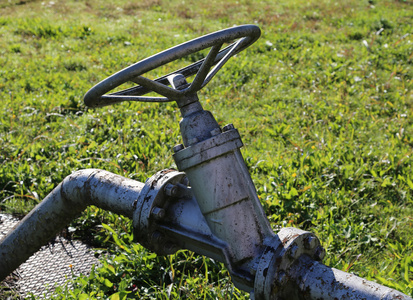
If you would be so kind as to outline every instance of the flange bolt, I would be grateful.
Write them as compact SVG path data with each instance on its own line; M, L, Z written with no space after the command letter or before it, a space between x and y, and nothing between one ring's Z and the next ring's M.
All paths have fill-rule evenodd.
M311 235L306 238L305 237L304 243L304 247L309 250L310 249L314 249L312 248L316 247L317 243L317 238L314 236Z
M178 188L177 186L170 183L169 183L165 185L164 190L166 195L169 196L173 197L177 195L178 193Z
M287 275L285 272L281 270L276 275L272 283L271 284L271 294L273 295L277 295L283 288L284 287L288 280ZM271 296L271 299L279 299L277 298L272 298Z
M157 231L154 231L151 236L151 242L154 244L160 244L162 241L164 237L164 236L161 232Z
M185 177L184 175L180 181L180 183L186 186L189 186L189 180L186 175Z
M159 220L164 218L166 214L165 210L163 208L155 207L154 207L151 213L151 214L155 219Z
M280 271L278 274L276 281L277 279L277 284L278 286L282 286L286 284L288 279L286 273L284 271Z

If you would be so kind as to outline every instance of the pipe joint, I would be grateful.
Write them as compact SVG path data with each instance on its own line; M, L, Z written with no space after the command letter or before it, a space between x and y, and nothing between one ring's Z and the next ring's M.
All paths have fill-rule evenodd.
M290 267L295 264L301 256L305 255L314 260L320 260L320 256L317 254L322 248L318 239L314 234L292 227L280 229L277 235L273 237L259 259L257 270L255 275L254 292L255 299L266 300L279 299L279 296L288 285L289 279Z
M139 196L136 201L136 207L133 214L134 239L147 248L155 252L159 255L165 255L173 253L180 249L176 245L176 241L167 238L159 229L160 224L164 223L166 218L171 214L171 210L168 210L170 206L176 199L179 195L186 194L181 192L187 187L181 183L186 182L186 177L184 173L171 169L165 169L155 174L147 180Z

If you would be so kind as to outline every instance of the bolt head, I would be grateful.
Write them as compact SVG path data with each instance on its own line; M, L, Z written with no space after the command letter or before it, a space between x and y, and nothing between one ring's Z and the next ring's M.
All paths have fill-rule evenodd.
M167 196L169 196L173 197L177 195L178 193L178 187L175 185L169 183L165 185L164 190Z
M154 207L151 214L156 220L160 220L164 218L166 214L165 210L163 208L155 207Z
M175 146L174 145L173 150L175 153L183 149L184 149L184 145L183 144L179 144Z
M305 237L304 243L304 247L307 249L312 249L316 247L317 245L317 238L314 236L311 235L306 238Z
M225 132L235 128L233 124L232 123L225 125L223 128L223 132Z
M163 248L164 252L168 254L172 254L176 252L180 249L176 244L169 242L170 243L166 243Z
M185 177L184 175L180 181L180 183L186 186L189 186L189 180L186 175Z
M154 231L151 236L151 241L153 244L157 244L161 243L164 237L164 236L161 232L157 231Z
M280 299L278 296L283 289L288 280L286 273L282 270L281 270L277 273L276 273L274 278L271 284L271 289L270 298L267 299Z

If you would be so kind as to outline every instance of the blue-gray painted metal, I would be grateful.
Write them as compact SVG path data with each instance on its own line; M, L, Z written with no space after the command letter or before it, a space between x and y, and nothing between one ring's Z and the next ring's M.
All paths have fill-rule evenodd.
M38 206L27 216L15 230L0 242L0 280L6 276L88 205L92 204L133 218L135 236L140 243L159 254L171 254L179 249L186 248L221 261L228 269L236 286L250 293L255 300L283 299L394 299L413 300L406 295L383 286L325 266L321 262L326 253L315 235L295 228L283 228L276 235L271 229L240 151L242 144L238 131L230 124L221 129L211 113L203 109L195 92L204 86L231 56L253 43L260 35L259 27L251 25L245 25L210 34L162 52L127 68L106 79L91 89L85 96L85 103L92 107L102 106L126 100L151 101L177 100L183 119L179 122L184 143L174 147L174 158L180 172L168 169L157 173L144 184L103 171L87 170L77 172L68 177ZM159 66L208 47L212 47L206 59L154 81L143 78L142 74ZM142 86L108 95L103 95L127 80L136 82ZM163 95L165 99L140 97L151 90ZM234 39L239 41L219 52L222 44ZM197 73L192 84L186 82L185 77Z

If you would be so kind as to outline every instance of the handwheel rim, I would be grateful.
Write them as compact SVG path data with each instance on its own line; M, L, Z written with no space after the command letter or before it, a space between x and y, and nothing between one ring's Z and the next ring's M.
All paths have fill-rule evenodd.
M100 107L126 101L150 101L161 102L174 101L173 97L142 97L142 95L152 91L141 86L134 87L110 94L107 93L119 86L159 67L189 55L205 49L210 48L218 44L223 44L238 39L242 39L242 43L230 56L234 55L245 49L252 44L259 38L261 33L259 27L252 25L243 25L235 27L229 28L196 38L153 55L127 67L106 78L94 86L85 94L84 99L85 104L90 107ZM153 80L165 84L168 76L175 74L182 73L186 77L193 75L198 71L205 59L201 60L169 74ZM217 56L217 63L229 52L234 44L231 45L221 50Z

